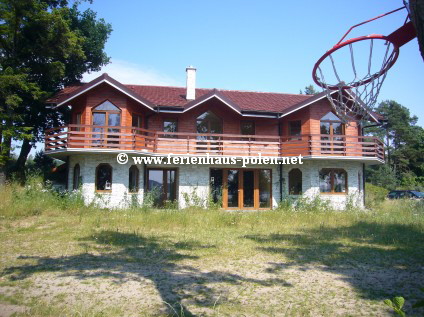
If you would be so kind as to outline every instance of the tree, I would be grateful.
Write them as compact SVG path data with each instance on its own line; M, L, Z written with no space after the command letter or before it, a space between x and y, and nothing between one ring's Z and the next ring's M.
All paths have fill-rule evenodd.
M380 103L376 111L384 116L387 121L382 125L378 127L369 128L368 133L378 137L384 141L387 153L387 163L392 170L397 179L399 184L411 183L411 178L422 179L424 176L424 129L416 125L418 118L411 115L408 109L395 101L391 100L387 100Z
M104 51L105 42L113 29L102 19L96 19L96 13L89 9L82 12L77 8L80 1L76 1L72 6L68 6L68 0L0 0L0 82L7 81L6 69L20 78L22 84L37 90L36 94L9 89L1 101L0 107L5 108L4 100L9 100L13 94L15 99L12 113L4 113L1 123L2 128L13 127L18 130L25 128L32 137L22 138L23 142L20 154L15 165L16 172L22 170L32 147L37 141L41 141L44 129L51 127L61 121L60 114L55 110L46 108L44 100L66 85L80 80L85 72L97 71L110 61ZM9 138L4 135L0 139L1 148L6 147L2 160L7 159ZM18 121L15 117L19 114Z
M300 94L314 95L319 94L318 90L317 92L315 88L312 84L308 86L307 85L304 89L304 93L301 89L300 91Z

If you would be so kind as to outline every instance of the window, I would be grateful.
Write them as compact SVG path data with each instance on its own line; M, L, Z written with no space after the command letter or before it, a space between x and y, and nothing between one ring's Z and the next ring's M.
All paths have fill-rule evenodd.
M80 171L80 166L81 165L77 164L74 166L73 175L73 190L75 190L79 189L81 180Z
M218 134L222 133L223 128L222 127L222 120L212 112L211 111L207 111L201 115L196 119L197 133L207 133Z
M255 123L251 121L243 121L240 124L240 128L242 136L243 135L255 135Z
M340 142L335 143L332 141L344 141L345 127L339 118L333 113L329 112L321 118L320 125L320 134L325 136L321 136L321 140L328 140L332 142L326 143L322 143L321 146L322 146L321 150L324 152L337 152L344 151L344 143L338 143Z
M165 119L163 122L163 131L166 132L173 133L177 132L178 125L176 119ZM174 138L178 137L177 136L173 134L164 134L163 137Z
M162 206L165 201L176 201L176 169L147 169L147 190L152 196L153 201L155 206Z
M139 114L133 113L132 116L132 127L135 128L142 128L142 116ZM135 132L137 134L141 134L141 131L137 129Z
M301 195L302 193L302 172L297 168L290 170L288 177L289 179L289 194L292 195Z
M299 120L297 121L290 121L289 124L289 135L292 137L289 139L294 140L301 140L301 121Z
M75 124L77 125L81 125L81 123L82 113L77 113L75 116ZM80 127L76 127L75 130L76 131L80 131Z
M112 189L112 168L109 164L105 164L103 163L97 166L96 171L96 191L106 192L110 192Z
M138 192L139 188L139 170L136 165L132 165L129 169L129 192L134 193Z
M347 174L345 170L341 169L322 169L319 173L319 180L320 192L323 193L333 194L336 193L347 193Z
M223 127L222 120L211 111L207 111L201 115L196 119L196 123L197 133L206 134L210 133L211 134L221 134L223 131ZM219 144L220 144L218 136L208 136L202 135L197 137L197 140L206 141L204 142L197 142L197 151L202 153L209 152L215 152L215 153L219 152Z
M107 100L99 105L93 109L92 114L92 124L100 127L94 127L92 132L99 132L99 134L93 134L91 138L95 138L98 140L93 140L93 143L103 143L103 138L107 139L106 143L115 144L120 141L114 141L109 139L119 138L120 137L114 133L119 133L120 129L112 127L120 127L120 122L121 114L120 109ZM104 135L105 132L113 134L108 134Z

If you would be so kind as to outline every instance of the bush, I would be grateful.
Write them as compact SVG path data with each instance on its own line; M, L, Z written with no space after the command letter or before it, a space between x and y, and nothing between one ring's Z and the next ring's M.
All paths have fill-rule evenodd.
M366 183L365 186L365 206L368 208L373 208L377 206L385 200L389 192L387 189L379 186L374 185L370 183Z
M0 215L8 218L23 217L37 215L51 211L60 210L67 212L77 212L89 210L84 204L83 197L79 191L67 192L59 192L53 189L50 183L45 183L42 176L34 174L28 177L24 186L17 181L12 182L2 186L0 190Z

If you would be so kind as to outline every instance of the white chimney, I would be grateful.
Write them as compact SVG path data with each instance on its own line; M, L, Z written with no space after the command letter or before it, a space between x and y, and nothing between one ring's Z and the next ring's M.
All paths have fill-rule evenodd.
M189 100L193 100L197 97L195 95L196 79L196 68L192 67L194 66L190 66L186 68L186 99Z

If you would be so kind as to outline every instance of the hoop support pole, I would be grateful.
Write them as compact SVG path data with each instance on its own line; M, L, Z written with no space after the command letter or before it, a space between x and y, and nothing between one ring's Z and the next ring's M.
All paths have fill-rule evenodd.
M357 27L375 20L383 17L401 10L407 8L404 6L399 8L378 16L368 20L360 23L353 26L349 29L335 46L339 45L353 29Z

